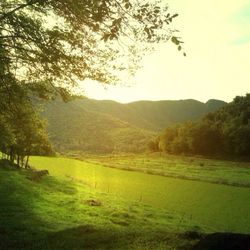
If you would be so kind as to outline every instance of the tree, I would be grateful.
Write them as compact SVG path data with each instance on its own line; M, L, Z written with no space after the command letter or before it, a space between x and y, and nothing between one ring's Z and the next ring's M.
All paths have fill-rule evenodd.
M207 155L212 155L221 154L222 150L223 150L222 145L222 135L220 129L219 129L212 123L206 122L205 120L203 121L197 122L193 127L193 132L192 130L191 137L192 143L191 145L192 153L196 154Z
M4 157L7 155L9 147L15 143L15 139L14 134L9 124L6 120L4 116L0 115L0 150L2 153L2 157Z
M38 116L31 105L27 105L24 107L22 107L22 111L17 115L15 121L12 122L12 125L16 139L14 144L11 145L11 159L16 159L18 165L27 168L28 166L29 156L33 154L40 155L50 155L54 153L49 142L49 140L44 128L44 124L42 120ZM26 161L24 161L26 156Z
M25 89L14 82L11 83L12 88L8 88L10 85L0 87L1 103L6 109L0 109L0 151L5 154L13 164L15 160L18 166L28 167L28 159L31 154L52 154L53 152L44 128L44 122L41 120L32 104L30 98ZM8 95L5 95L7 90ZM26 156L26 163L24 161Z
M154 3L149 3L145 1L119 0L29 0L2 0L0 4L0 62L1 68L0 73L1 83L12 78L20 83L29 85L30 89L37 92L42 97L47 97L54 92L59 92L63 97L67 97L67 91L71 87L77 85L78 80L91 79L106 83L114 83L119 80L118 71L130 71L134 73L138 65L138 61L145 43L149 46L155 43L171 39L181 50L181 41L176 35L176 30L170 28L170 24L177 14L169 15L167 6L162 6L161 1ZM125 53L130 59L125 61L120 59Z
M172 144L176 137L178 137L178 126L170 126L172 127L167 127L164 132L160 137L159 142L159 150L166 152L171 152L171 150Z

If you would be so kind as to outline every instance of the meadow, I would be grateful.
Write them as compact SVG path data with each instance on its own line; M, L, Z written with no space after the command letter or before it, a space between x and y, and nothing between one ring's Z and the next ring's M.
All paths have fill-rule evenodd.
M162 153L134 154L118 154L100 155L86 154L82 155L79 153L77 154L69 154L68 156L72 158L77 158L91 163L100 164L103 166L125 170L141 172L149 174L193 180L198 180L213 183L235 186L250 187L250 166L249 162L230 161L228 160L210 159L199 156L178 156Z
M188 180L184 178L171 177L148 174L134 171L127 171L113 168L105 167L99 162L82 161L64 158L32 157L31 164L37 169L48 169L51 175L63 178L67 177L72 180L85 185L99 192L123 199L129 202L137 202L143 205L150 206L155 212L159 209L164 211L174 217L178 217L187 224L199 231L208 232L225 232L250 233L250 196L249 187L246 185L250 170L247 164L242 163L238 170L234 162L229 163L223 167L218 167L218 175L211 170L211 175L206 167L210 161L214 164L213 168L224 163L214 160L202 160L205 166L196 166L196 168L204 168L205 173L197 170L196 176L200 173L199 180ZM175 164L174 169L183 175L185 173L189 176L188 169L181 169L182 165ZM235 177L233 185L220 183L222 177L226 180L231 180L232 175ZM137 163L141 157L145 160L145 156L139 156L135 159L127 159L130 163L134 160L134 164L139 168L140 164ZM167 169L167 165L162 164L164 169ZM214 181L219 183L211 183L214 175ZM176 227L178 230L179 224L177 221ZM202 181L206 177L211 179ZM195 168L191 164L190 169ZM178 161L182 162L181 157ZM173 168L170 164L169 169ZM157 159L158 162L163 159ZM126 163L129 166L134 165Z
M9 169L0 164L0 200L5 202L0 202L0 249L7 250L17 249L21 250L40 250L96 249L191 249L200 239L200 234L185 233L198 229L182 218L168 213L163 209L157 209L143 203L121 198L115 195L104 193L94 188L77 181L59 176L55 178L52 170L50 176L44 176L40 182L33 182L26 177L30 177L30 171ZM47 159L53 164L62 163L62 159ZM34 160L42 160L40 157Z

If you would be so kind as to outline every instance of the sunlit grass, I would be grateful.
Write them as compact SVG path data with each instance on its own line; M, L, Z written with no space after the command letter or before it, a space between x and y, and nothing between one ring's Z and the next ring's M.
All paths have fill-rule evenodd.
M120 198L111 194L106 194L86 185L60 177L55 178L51 176L45 177L39 182L32 182L25 177L30 173L23 171L16 171L4 170L0 169L0 249L44 249L101 249L172 249L183 244L192 244L192 240L187 239L180 234L187 230L197 230L197 227L187 222L184 218L173 215L167 212L163 209L156 209L141 202L135 202L128 199ZM101 203L97 206L91 206L88 200L95 200Z
M178 156L156 153L154 154L138 154L108 155L99 156L97 155L83 155L82 157L78 155L79 158L89 162L102 164L102 165L115 168L142 172L150 174L194 180L199 180L214 183L229 185L250 187L250 165L249 163L218 160L208 159L200 157L196 157Z
M105 194L111 194L115 197L124 199L128 202L138 202L141 204L151 206L155 212L163 209L165 213L175 217L182 218L190 225L194 225L208 231L250 232L250 213L250 195L249 188L245 187L238 187L226 185L207 183L209 182L196 181L152 175L129 171L124 171L112 168L103 167L100 163L98 164L63 158L32 157L31 162L32 166L38 169L48 169L52 176L68 177L76 181L82 182L91 188ZM176 229L180 225L176 222Z

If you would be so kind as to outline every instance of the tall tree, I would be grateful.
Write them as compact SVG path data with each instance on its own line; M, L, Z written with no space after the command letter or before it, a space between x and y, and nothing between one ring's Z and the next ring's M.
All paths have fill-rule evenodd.
M12 81L11 83L5 85L0 88L0 103L4 109L0 108L0 151L6 155L13 164L16 159L18 165L27 167L29 155L34 154L51 154L52 150L44 128L44 122L39 117L26 90L26 89ZM26 164L24 162L24 157L27 157Z
M176 35L177 30L171 29L170 24L177 14L172 15L168 13L168 7L161 4L161 1L152 2L146 1L122 0L18 0L2 0L0 4L0 78L12 77L23 84L29 84L31 89L37 91L43 98L57 90L64 98L69 87L75 86L78 81L88 78L105 83L114 83L119 81L120 71L135 73L141 54L145 47L152 47L152 44L170 39L181 49L181 42Z

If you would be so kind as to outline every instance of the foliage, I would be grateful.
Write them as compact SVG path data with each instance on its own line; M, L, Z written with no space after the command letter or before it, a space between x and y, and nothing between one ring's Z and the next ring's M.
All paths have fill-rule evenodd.
M117 82L119 77L117 72L131 69L132 73L138 65L138 61L141 55L140 51L144 43L150 44L168 41L171 37L173 42L179 46L182 42L176 35L177 31L171 28L170 24L177 14L171 15L168 11L168 7L163 5L160 1L156 2L121 0L100 0L96 1L72 0L55 1L47 0L2 0L0 6L0 51L1 69L0 76L5 78L8 74L17 81L28 83L33 91L37 91L40 96L46 97L53 92L59 92L64 98L68 87L76 86L78 81L88 78L105 83ZM129 58L125 64L121 58L125 53ZM62 88L54 88L59 86Z
M158 144L159 150L171 153L185 153L207 155L245 156L250 157L250 94L248 94L244 97L236 97L233 102L215 112L207 114L204 118L196 122L187 123L176 126L168 127L162 135L157 140L156 144Z
M52 152L51 146L46 135L43 122L38 116L27 93L17 84L11 83L15 90L7 84L0 87L1 102L0 117L0 139L1 137L0 149L13 164L15 160L18 165L28 167L28 157L32 154L51 154ZM26 162L23 161L27 155Z

